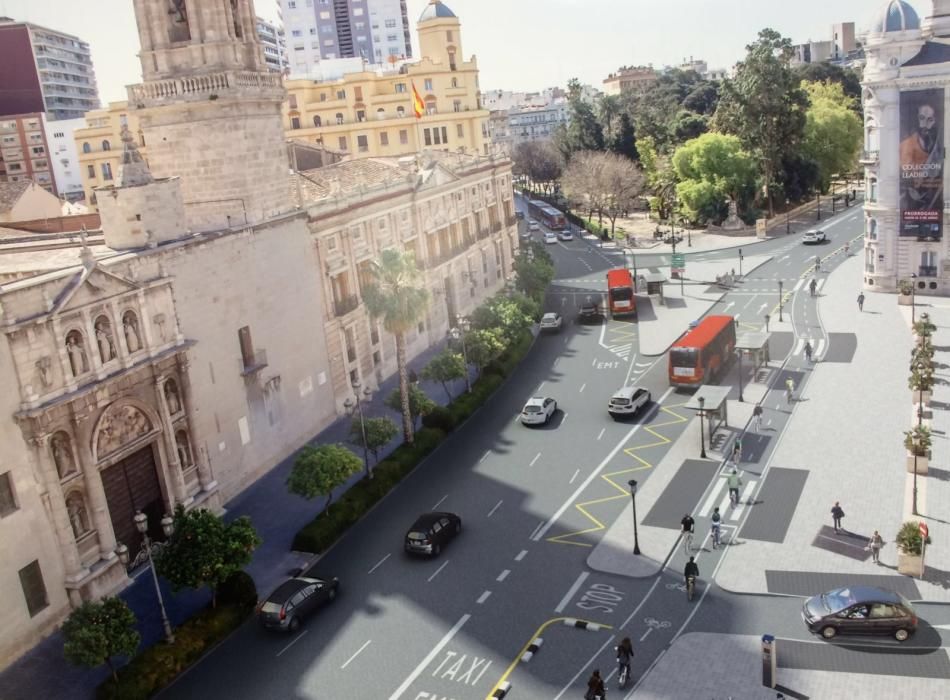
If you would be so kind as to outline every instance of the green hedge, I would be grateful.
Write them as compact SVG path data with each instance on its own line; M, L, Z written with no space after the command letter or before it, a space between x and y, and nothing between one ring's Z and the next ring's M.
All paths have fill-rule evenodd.
M144 700L168 685L182 672L192 665L207 651L241 625L254 609L254 605L224 605L219 603L218 607L205 609L175 629L175 641L170 644L161 642L144 650L118 671L118 682L110 677L98 687L97 694L98 700Z
M508 347L503 355L494 361L472 385L472 390L459 396L447 407L440 407L433 412L437 418L424 417L423 422L425 426L416 432L413 445L403 443L374 467L372 479L363 478L349 489L324 512L302 528L294 537L292 548L299 552L322 553L368 510L391 490L446 438L449 431L472 415L496 390L529 350L534 337L527 330L519 340Z

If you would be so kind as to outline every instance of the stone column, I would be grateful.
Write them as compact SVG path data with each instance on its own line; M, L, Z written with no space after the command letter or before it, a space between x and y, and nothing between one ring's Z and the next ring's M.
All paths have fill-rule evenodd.
M102 478L91 452L89 431L83 430L80 418L74 416L74 445L86 487L87 500L99 538L100 558L109 561L117 557L115 551L117 544L112 524Z
M31 438L29 442L34 449L34 454L47 491L54 522L54 528L63 558L66 582L80 581L89 571L82 566L74 532L71 525L58 473L50 455L49 436Z
M155 382L155 388L157 403L162 424L164 441L168 464L166 468L172 471L172 480L174 491L174 501L169 506L172 512L176 503L181 503L186 506L194 499L187 495L183 472L183 466L179 460L172 422L165 395L164 388L165 377L156 377Z
M192 446L193 457L197 466L199 482L203 492L210 492L218 487L207 459L205 451L197 448L196 444L198 433L196 429L196 419L192 388L188 371L189 367L189 362L183 353L178 353L179 379L179 388L183 405L185 409L187 426L192 440Z
M82 313L83 323L85 330L85 349L90 370L102 378L101 370L103 365L98 346L98 341L95 331L93 320L85 309Z

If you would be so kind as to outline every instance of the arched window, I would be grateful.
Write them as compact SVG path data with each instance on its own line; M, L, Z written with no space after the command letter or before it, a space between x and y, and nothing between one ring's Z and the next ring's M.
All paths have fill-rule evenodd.
M77 378L89 370L89 363L84 338L82 334L79 330L72 330L67 333L66 338L66 349L70 364L72 375Z
M339 124L343 124L344 122L344 118L342 113L337 113L336 116L336 123Z
M453 77L451 80L451 87L453 88L457 88L458 86L458 82L457 78Z
M90 153L92 150L91 146L88 142L84 142L82 147L83 153Z
M137 316L134 311L128 310L122 315L123 334L125 338L127 348L130 354L136 352L143 347L142 345Z
M405 110L403 106L397 106L396 110L397 112L397 116L401 118L405 116Z
M103 151L107 151L111 150L111 146L109 141L107 140L103 140L102 143L102 149Z
M321 127L322 125L322 120L320 116L321 115L314 115L313 118L313 123L314 127Z
M386 113L384 108L381 107L377 109L377 119L382 120L386 118Z
M868 238L871 240L877 240L877 222L875 218L869 217L867 221L867 228Z
M82 494L78 491L72 491L65 500L68 515L74 535L77 540L85 534L90 531L89 518L88 514Z
M117 357L113 331L111 323L107 316L102 315L95 319L94 327L101 363L106 364Z

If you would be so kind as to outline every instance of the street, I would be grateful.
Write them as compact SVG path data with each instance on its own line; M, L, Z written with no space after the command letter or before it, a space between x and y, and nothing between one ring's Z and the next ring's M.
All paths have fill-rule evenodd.
M481 699L510 684L509 698L581 698L594 667L616 688L613 646L630 636L635 652L628 692L683 632L754 635L766 632L800 643L845 648L817 641L801 624L801 595L744 595L718 588L715 577L732 546L756 547L748 540L781 536L799 502L801 487L791 469L773 470L769 462L795 412L820 410L797 397L808 385L811 365L803 351L809 341L816 361L847 361L857 342L852 334L826 334L807 286L814 275L820 297L825 281L845 259L844 246L859 252L863 218L857 206L822 224L829 241L815 246L802 246L800 232L747 246L744 254L772 257L736 283L709 312L735 315L739 330L764 330L765 318L790 320L790 331L773 329L762 433L744 435L739 466L744 484L739 506L732 509L719 460L699 460L699 446L654 503L643 503L639 519L677 530L682 509L654 505L687 503L697 522L693 553L701 571L696 599L687 602L682 574L687 554L678 540L657 575L636 578L591 568L587 558L630 503L629 479L648 484L657 466L695 418L684 406L691 395L670 389L665 356L642 353L639 324L617 318L590 325L575 324L576 310L587 297L603 295L605 270L625 264L623 255L579 239L547 246L558 268L545 310L561 313L566 324L558 334L540 335L528 356L490 401L319 560L312 572L340 577L342 595L290 637L264 632L252 619L161 695L166 698L217 697ZM403 535L418 513L443 509L461 515L463 532L433 560L408 558L402 550ZM626 382L649 389L654 401L635 419L614 422L606 413L607 398ZM908 644L938 647L950 644L950 609L923 603L917 609L932 627ZM528 429L517 420L525 399L539 395L555 397L559 409L548 425ZM669 270L669 245L660 252L637 252L638 269ZM689 262L739 260L735 249L690 253L683 243ZM713 550L709 537L711 511L717 506L723 513L723 547ZM860 639L850 648L872 647L876 658L894 649L896 641ZM734 363L720 383L738 396L738 369ZM786 507L765 511L756 504L779 495ZM785 400L785 378L795 381L796 400ZM835 658L844 665L864 663L859 655ZM814 273L815 255L822 257L821 272Z

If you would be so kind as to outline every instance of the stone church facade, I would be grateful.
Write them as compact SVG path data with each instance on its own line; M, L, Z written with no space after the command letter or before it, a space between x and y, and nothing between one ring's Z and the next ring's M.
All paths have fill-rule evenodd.
M7 603L0 611L0 665L5 665L58 626L76 604L122 590L131 580L116 551L124 544L135 560L142 541L131 519L138 510L146 514L152 534L161 539L160 518L178 505L218 509L341 414L354 377L372 388L395 371L394 340L367 315L360 299L368 261L391 245L414 251L434 296L428 317L410 340L410 358L441 341L453 320L505 286L517 247L509 161L493 157L429 154L397 160L354 160L291 175L280 120L282 93L270 81L253 25L252 0L135 0L145 82L128 90L151 148L146 166L130 133L124 133L122 163L114 185L97 189L106 249L94 253L85 242L75 250L75 265L63 268L61 249L44 272L0 278L0 386L0 451L0 589Z

